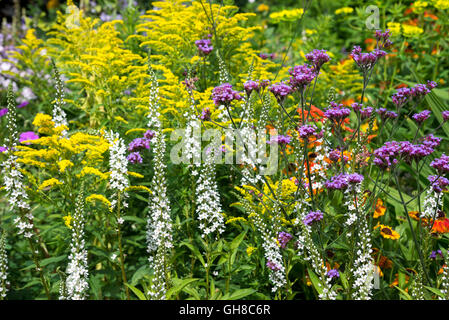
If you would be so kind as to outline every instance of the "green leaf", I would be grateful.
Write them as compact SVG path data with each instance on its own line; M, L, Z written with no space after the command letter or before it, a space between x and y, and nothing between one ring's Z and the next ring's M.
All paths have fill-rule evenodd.
M307 269L309 277L314 287L318 293L319 294L321 294L323 289L323 286L317 276L311 269Z
M438 289L432 287L426 286L424 284L425 289L426 288L430 291L442 298L445 298L444 294Z
M191 244L186 242L182 242L181 245L181 246L185 246L189 248L195 256L199 259L203 266L207 265L206 264L202 255L196 247L195 247Z
M229 300L236 300L241 299L254 293L256 290L249 288L245 288L247 289L240 289L236 291L235 291L229 296Z
M125 283L126 286L130 288L137 297L141 300L148 300L142 291L141 291L135 287L127 283Z
M406 300L413 300L411 296L404 290L398 287L399 286L393 286L396 288L402 293Z
M150 270L148 266L147 265L143 265L145 266L140 267L133 275L131 279L131 285L135 285L134 286L146 275L148 275L150 274Z
M199 280L198 278L180 279L176 278L172 279L174 286L169 289L166 294L167 299L170 299L171 296L176 294L184 289L184 288L190 284L195 282Z

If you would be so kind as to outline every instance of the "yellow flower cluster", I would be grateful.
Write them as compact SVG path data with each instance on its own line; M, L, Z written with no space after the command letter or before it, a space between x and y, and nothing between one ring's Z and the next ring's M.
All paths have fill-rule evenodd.
M411 25L402 24L402 28L403 34L405 37L414 37L418 36L424 32L425 31L421 28L417 26Z
M59 167L59 171L62 173L64 173L66 168L69 167L73 167L74 164L69 160L62 160L57 163Z
M69 101L87 114L90 120L89 127L97 127L101 121L105 119L112 121L119 115L118 100L122 100L126 107L126 99L122 97L125 90L133 86L146 77L147 68L144 63L145 59L125 48L125 44L119 37L120 33L117 26L124 22L117 20L103 23L98 19L86 18L81 11L74 17L75 13L64 14L58 11L57 21L54 25L53 31L46 33L50 37L47 41L49 53L56 61L62 72L69 76L67 83L72 83L80 90L84 91L84 95L76 101ZM69 1L68 5L75 7Z
M388 22L387 24L387 28L390 29L392 36L397 36L401 35L401 24L396 22Z
M92 194L86 198L86 202L91 202L98 201L102 203L108 207L111 212L112 210L111 204L110 202L107 198L102 195L98 194Z
M412 8L413 6L413 11L416 13L422 13L424 10L429 4L429 2L427 1L418 0L414 2Z
M434 0L433 6L438 9L441 10L445 10L449 9L449 0Z
M257 248L250 246L248 248L247 246L246 252L248 256L250 256L254 253L253 252L257 250Z
M37 130L42 136L38 139L30 141L30 146L18 146L17 150L14 154L18 157L17 161L32 167L40 169L45 169L45 173L53 177L42 182L28 180L40 190L59 184L65 183L74 177L80 178L92 174L98 176L103 180L108 179L108 174L100 171L96 166L103 163L103 155L109 148L107 141L103 136L92 135L81 132L77 132L69 136L63 137L61 135L63 129L68 130L67 126L61 126L54 129L54 122L49 115L38 113L33 122ZM70 177L72 172L77 175ZM69 171L66 168L73 168ZM65 176L68 172L70 176Z
M50 188L56 185L61 185L62 183L58 180L54 178L51 178L44 181L39 185L38 190L42 190L46 188Z
M63 217L64 223L69 229L72 229L71 223L72 219L73 219L71 215L68 215Z
M78 177L83 177L87 175L93 175L97 176L103 180L107 180L109 176L107 173L104 173L97 169L92 167L86 166L87 167L83 167L80 174L78 174Z
M294 9L284 10L277 12L271 13L269 17L273 23L277 23L285 21L295 21L301 18L304 12L305 11L301 8L299 9Z
M354 10L353 8L349 7L344 7L337 9L335 12L335 14L339 15L342 14L349 14L353 12Z
M390 29L392 35L395 36L400 36L401 34L406 37L416 37L423 33L425 31L420 27L416 26L407 24L403 24L395 22L388 22L387 24L387 28Z

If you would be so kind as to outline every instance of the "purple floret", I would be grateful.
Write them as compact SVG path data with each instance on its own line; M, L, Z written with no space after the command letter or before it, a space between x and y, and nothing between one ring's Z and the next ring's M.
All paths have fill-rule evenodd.
M20 142L22 143L23 141L34 140L39 139L39 136L35 133L32 131L28 131L20 134L19 141ZM29 145L32 143L25 143L23 144Z
M281 248L285 248L288 243L293 237L292 235L286 232L282 231L278 234L278 241L281 247Z
M412 116L413 119L420 124L424 122L424 121L430 117L431 113L432 112L428 110L424 110L423 112L417 113Z
M298 128L299 135L302 139L306 139L316 134L317 127L314 125L304 125Z
M428 180L431 182L433 190L436 192L439 192L446 191L449 184L449 180L448 179L444 177L440 177L433 175L432 175L428 177Z
M444 111L442 112L442 116L444 121L448 121L449 119L449 110Z
M207 56L213 50L213 46L211 44L211 40L209 39L203 39L195 41L195 45L196 45L200 53L200 55Z
M290 86L283 83L278 83L273 85L268 89L274 94L279 104L280 103L281 104L289 94L293 91L291 87Z
M248 96L254 91L259 92L260 88L259 83L252 80L250 80L244 83L244 88Z
M291 87L295 90L303 91L315 78L317 74L314 68L306 64L302 65L296 66L289 70L290 75L292 75L292 77L290 77L289 83Z
M323 213L320 211L312 211L307 214L303 221L304 224L309 226L313 224L313 222L317 222L323 219Z
M448 173L449 171L449 156L444 155L446 154L441 154L443 155L439 158L433 159L435 160L430 163L430 166L437 170L440 174Z
M282 144L286 145L290 143L292 139L292 137L287 135L286 136L282 135L277 135L279 136L273 136L271 140L266 143L270 144L273 143Z
M217 106L224 105L228 105L234 100L241 100L242 98L238 92L232 89L232 85L228 83L225 83L221 85L216 87L212 90L212 99Z
M316 70L319 70L323 64L329 61L330 59L329 55L326 52L326 50L322 50L314 49L304 57L314 66Z
M337 269L332 269L327 272L327 276L332 279L333 278L338 278L340 275Z
M136 138L130 143L128 147L128 151L132 152L137 151L143 149L149 149L150 145L150 141L148 139L144 138Z
M349 116L351 110L343 107L343 104L338 104L333 101L331 102L330 103L330 108L329 108L325 111L324 116L328 118L330 120L338 123Z
M140 163L142 163L142 158L139 152L133 152L128 155L127 160L131 163L135 164Z

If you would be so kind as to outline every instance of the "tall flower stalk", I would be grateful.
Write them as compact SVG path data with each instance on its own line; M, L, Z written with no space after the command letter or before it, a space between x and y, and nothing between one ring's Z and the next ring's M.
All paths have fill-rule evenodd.
M149 201L149 213L147 221L147 250L150 255L149 261L154 273L152 284L148 293L151 298L157 300L165 300L169 282L169 276L170 272L168 260L169 256L169 252L173 246L172 241L172 226L170 204L167 194L167 188L165 175L166 171L166 167L164 158L166 145L161 122L159 118L159 105L158 80L150 64L149 69L150 78L149 117L148 127L155 132L153 149L154 155L154 175L151 184L151 188L152 192Z
M17 161L17 157L13 154L19 141L16 120L16 111L15 100L11 84L8 89L7 102L9 111L7 114L7 135L5 141L7 150L5 151L7 158L2 164L3 170L4 185L11 211L18 212L18 216L13 220L18 229L18 234L23 236L29 243L36 268L48 299L51 298L49 287L44 275L43 269L40 264L38 245L39 240L35 232L34 221L34 217L31 211L25 186L22 180L23 178L20 165Z
M126 189L129 185L127 174L128 170L127 169L128 161L126 157L126 146L122 138L120 138L119 134L112 131L106 133L106 138L110 146L110 154L109 165L111 172L109 179L109 189L113 192L111 204L111 210L115 211L115 215L117 226L117 236L120 258L120 265L123 283L128 301L130 299L129 288L126 286L127 280L125 269L123 248L122 245L122 240L121 227L124 222L123 218L121 216L121 210L128 207L126 200L128 196Z
M84 202L85 202L83 189L82 185L81 190L76 199L75 210L72 220L71 226L72 230L72 238L70 248L69 262L66 273L68 275L65 281L65 294L60 297L60 299L77 300L83 300L87 298L87 292L89 288L88 281L89 274L88 269L87 253L84 236L85 217Z
M6 297L8 289L9 283L7 276L8 278L8 260L6 248L6 233L2 230L0 237L0 300L4 300Z

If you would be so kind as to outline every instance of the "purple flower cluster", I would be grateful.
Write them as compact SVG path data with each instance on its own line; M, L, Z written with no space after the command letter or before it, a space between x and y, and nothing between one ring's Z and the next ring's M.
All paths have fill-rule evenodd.
M435 192L439 192L446 191L449 184L449 180L447 178L443 177L436 176L434 175L430 175L428 178L428 179L431 183L432 187Z
M155 136L155 132L149 129L150 130L147 130L144 134L144 138L148 139L149 140L153 140L151 139Z
M19 142L23 143L22 142L30 140L34 140L39 139L39 136L35 133L32 131L27 131L20 134L19 141ZM23 144L29 145L32 143L25 143Z
M380 116L382 121L388 120L389 119L393 119L398 117L398 115L397 113L392 111L388 111L387 109L383 108L379 108L375 110Z
M422 144L431 148L435 149L440 143L442 139L442 138L435 137L433 134L429 134L421 139L421 144Z
M260 83L260 87L265 88L269 86L271 82L269 81L271 80L265 79L261 80L260 79L259 85Z
M336 162L341 159L341 150L337 149L333 149L335 150L330 151L328 156L331 161ZM343 155L343 161L346 162L350 159L345 155Z
M317 127L314 125L304 125L298 128L299 136L303 139L307 139L312 136L316 135L316 133Z
M444 121L448 121L449 119L449 110L445 110L447 111L443 111L441 114L443 118Z
M244 88L247 95L249 97L252 92L253 91L259 92L260 88L260 86L258 82L251 80L248 81L244 83Z
M127 158L128 161L134 164L138 163L142 163L142 158L139 152L133 152L129 154Z
M432 89L438 85L433 81L427 81L427 84L417 84L411 88L401 88L397 89L396 93L391 97L393 102L398 108L402 106L410 100L415 99L413 100L418 101L430 93Z
M351 53L353 59L362 72L366 73L372 69L380 58L385 56L386 52L377 48L372 51L374 52L366 53L362 53L361 50L360 46L354 46L354 47Z
M380 167L384 169L392 166L398 163L401 157L408 162L414 160L418 161L428 156L433 153L435 148L439 145L441 139L430 134L422 139L420 144L413 144L408 141L400 141L402 142L392 141L387 142L382 146L374 151L374 158L373 162Z
M303 223L308 226L312 225L313 222L317 222L323 219L323 214L322 212L318 210L319 211L313 211L309 212L305 218L303 219Z
M315 68L310 66L306 64L302 65L299 65L294 67L289 70L289 72L291 76L289 82L290 86L295 90L299 90L301 92L314 80L317 75Z
M361 183L364 179L363 175L357 174L358 173L349 174L345 174L343 173L338 175L331 177L331 179L325 182L325 186L330 190L343 190L347 188L350 184L352 185Z
M285 248L288 243L293 237L292 235L286 232L282 231L278 234L278 239L277 239L281 248Z
M204 121L210 121L211 117L211 112L209 108L206 108L202 110L202 115L201 113L200 119Z
M319 70L323 64L329 61L330 59L329 55L326 52L326 50L322 50L314 49L304 57L314 66L315 70Z
M371 107L367 107L362 109L361 108L360 114L361 112L361 118L363 119L370 118L371 115L373 111L373 108Z
M4 108L0 109L0 117L1 117L7 114L9 110L7 109L9 108Z
M375 158L374 158L373 162L381 168L385 168L390 167L398 163L397 157L399 156L401 148L400 143L396 141L388 141L381 147L375 150L374 153Z
M272 261L270 260L268 260L266 264L267 267L274 271L277 271L281 270L281 267Z
M416 122L420 124L424 122L424 121L430 117L431 113L431 111L427 110L425 110L419 113L414 114L412 117Z
M449 156L446 156L445 154L441 154L443 155L439 158L434 159L430 164L430 166L437 170L440 174L448 173L449 171Z
M389 39L390 35L391 37L390 30L391 29L387 29L384 33L380 30L376 30L375 35L375 37L377 41L377 47L383 49L388 48L393 44Z
M267 53L260 53L259 56L261 59L265 60L269 58L272 60L274 60L276 56L276 54L274 53L269 54Z
M213 50L213 46L211 44L211 40L209 39L203 39L195 41L195 45L196 45L199 51L200 55L205 56L207 56Z
M292 139L292 137L288 135L284 136L285 135L278 135L273 137L272 137L270 141L266 142L269 144L274 143L286 145L290 143Z
M431 259L436 259L437 257L437 255L441 257L441 258L445 258L444 257L441 250L435 250L437 251L432 251L432 252L429 257Z
M337 269L332 269L327 272L327 276L332 279L332 278L336 278L340 277L340 275Z
M238 92L232 89L232 85L228 83L225 83L221 85L216 87L212 90L212 99L217 106L224 105L230 106L229 105L230 103L235 100L241 100L242 98Z
M150 140L149 140L145 138L136 138L130 143L128 147L128 151L133 152L138 151L142 149L149 149L150 147Z
M328 119L337 123L339 123L344 119L350 115L351 110L343 107L343 104L338 104L333 101L331 102L330 103L330 107L325 111L324 116L328 118Z
M155 135L155 132L151 130L147 130L142 137L134 139L128 146L128 150L130 153L127 158L129 162L133 163L134 164L138 163L142 163L142 158L139 152L140 150L149 149L150 147L150 143L152 139Z
M285 99L293 90L290 86L283 83L278 83L271 86L270 86L269 90L273 93L277 100L279 104L282 104Z
M0 153L6 152L5 151L9 148L2 146L0 146Z

